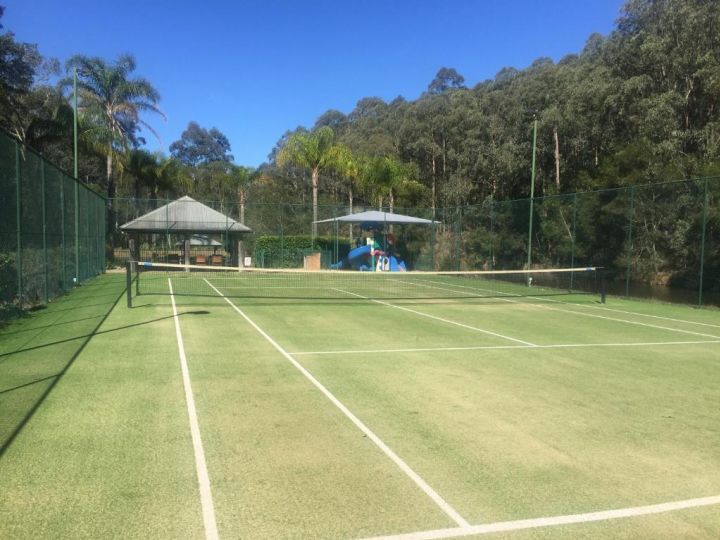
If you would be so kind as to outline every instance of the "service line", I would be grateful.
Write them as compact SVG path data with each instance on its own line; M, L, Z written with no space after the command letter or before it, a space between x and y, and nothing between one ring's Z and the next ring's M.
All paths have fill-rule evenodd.
M334 290L379 304L398 309L445 323L457 326L514 342L530 347L536 347L537 345L533 343L508 336L497 333L474 326L469 325L448 319L443 318L423 312L411 309L400 305L394 304L365 296L352 292L340 289L334 288Z
M646 327L691 335L716 339L720 339L720 336L676 328L635 321L569 309L563 309L546 305L542 303L529 303L526 305L537 307L548 310L595 318L628 324ZM460 287L467 289L478 291L492 292L505 295L498 298L507 302L518 303L522 297L540 301L541 302L548 301L557 303L561 305L570 306L585 307L584 305L546 298L529 295L522 295L510 293L504 293L482 288L451 284L446 284L452 287ZM413 283L413 284L450 292L458 292L457 289L452 289L445 287L433 287L425 285L421 283ZM471 294L471 296L482 298L485 297L480 294Z
M519 530L535 528L586 523L664 513L685 509L716 505L720 505L720 495L643 506L602 511L588 513L499 522L464 527L423 531L395 535L374 537L366 540L432 540Z
M601 347L648 347L705 344L718 344L720 340L698 340L692 341L650 342L604 343L551 344L547 345L508 345L486 346L446 347L380 349L348 350L303 351L289 353L296 356L305 355L338 355L386 353L439 352L466 351L485 350L528 349L586 348Z
M206 279L204 281L259 333L284 357L296 368L319 390L354 424L371 440L375 443L384 454L388 457L432 500L461 528L469 527L469 523L405 462L338 399L289 353L251 319L235 304Z

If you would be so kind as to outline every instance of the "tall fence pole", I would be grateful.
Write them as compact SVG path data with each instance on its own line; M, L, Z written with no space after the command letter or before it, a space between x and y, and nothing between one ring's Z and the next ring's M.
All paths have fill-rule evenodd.
M528 246L527 269L529 270L531 266L532 254L532 240L533 218L534 194L536 163L536 153L537 131L537 119L535 115L534 119L533 138L532 158L531 181L530 204L529 215L528 238ZM529 279L527 284L530 285Z
M74 206L75 210L74 214L75 240L75 269L74 284L78 286L80 279L79 254L79 205L79 183L76 177L75 181L74 192Z
M629 297L629 289L632 260L633 246L633 235L634 211L635 188L634 186L630 188L630 212L628 232L628 260L626 270L625 297Z
M708 189L708 182L707 178L704 182L704 195L701 240L701 249L700 264L699 279L698 302L698 307L702 307L703 297L704 260L705 258L705 244L707 221L709 200Z
M17 258L16 262L18 295L18 301L21 308L23 301L22 257L22 239L21 218L22 204L21 206L22 190L20 167L20 151L17 139L15 142L15 170L16 192L16 238Z
M577 193L573 193L573 212L572 223L571 246L571 262L570 267L573 268L575 267L575 254L576 232L577 201ZM574 272L570 272L570 287L572 290L574 283Z
M63 278L62 289L63 291L67 290L67 285L68 281L67 277L66 258L65 229L65 205L64 188L65 176L61 174L59 183L60 191L59 195L61 214L61 223L60 228L62 259L62 272Z
M45 188L46 188L45 164L44 160L40 160L41 174L41 193L42 215L42 237L43 259L43 282L44 302L47 304L49 300L48 287L48 269L47 246L47 239L46 200Z
M77 137L78 125L77 119L78 115L77 72L77 68L75 68L73 73L74 115L74 168L75 190L75 270L74 285L79 284L80 277L79 262L79 192L78 167L78 141Z
M284 209L281 204L279 220L280 234L280 268L285 268L284 242L283 217ZM311 242L311 250L314 246L315 224L313 224L313 228Z

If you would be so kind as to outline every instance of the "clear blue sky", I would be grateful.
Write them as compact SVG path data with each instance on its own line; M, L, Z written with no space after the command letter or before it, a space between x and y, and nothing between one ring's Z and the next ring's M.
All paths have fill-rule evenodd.
M160 142L145 133L150 148L167 151L192 119L205 128L216 127L228 136L237 164L259 166L285 131L301 125L311 127L317 117L330 108L349 113L360 98L374 95L388 101L400 95L414 100L427 86L441 66L452 67L465 77L468 87L493 76L504 66L523 68L540 56L557 60L566 54L580 51L591 32L608 35L620 13L622 0L236 0L204 0L192 2L181 0L124 0L118 3L99 0L0 0L7 8L2 23L22 41L38 44L41 54L64 61L76 52L112 59L127 51L137 57L137 74L150 80L163 96L159 105L168 118L146 117L162 137Z

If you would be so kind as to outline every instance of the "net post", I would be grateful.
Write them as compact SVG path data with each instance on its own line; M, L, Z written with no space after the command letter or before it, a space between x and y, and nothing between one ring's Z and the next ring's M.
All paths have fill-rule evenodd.
M135 272L135 280L136 296L139 296L141 294L140 287L140 265L138 262L134 261L132 262Z
M599 274L600 284L600 300L601 304L606 304L607 289L606 278L606 274L605 269L601 267L596 270Z
M128 260L126 263L126 289L127 307L132 309L132 261Z

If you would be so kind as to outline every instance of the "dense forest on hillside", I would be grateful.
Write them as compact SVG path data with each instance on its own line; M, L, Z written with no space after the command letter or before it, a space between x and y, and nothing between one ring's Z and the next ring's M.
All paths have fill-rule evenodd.
M538 120L537 196L716 174L720 173L720 3L706 0L629 0L610 36L590 35L583 50L555 61L540 57L526 69L504 68L492 79L467 87L464 78L454 68L441 68L424 93L414 101L399 97L387 103L378 97L363 97L349 114L331 109L320 115L314 126L287 132L270 152L268 161L249 179L228 181L229 168L208 165L214 162L232 163L230 144L218 128L205 129L192 121L182 139L170 146L171 156L154 155L142 150L147 137L153 136L149 125L160 116L140 114L160 109L160 93L146 80L131 77L136 65L133 57L121 57L114 63L77 55L61 69L59 61L41 58L36 45L20 43L7 31L0 36L0 121L7 130L67 170L72 170L72 70L79 66L80 177L110 196L172 196L186 192L213 200L236 195L238 181L249 188L244 195L252 202L310 202L311 170L291 160L278 165L278 153L294 135L312 133L327 125L334 131L332 144L345 146L362 170L332 165L319 170L319 201L343 203L354 186L356 198L374 203L391 190L371 174L363 174L362 165L376 158L389 158L410 168L392 187L396 205L441 207L528 196L534 117ZM102 96L114 92L132 104L108 120L102 110ZM141 92L102 87L102 76L114 70ZM50 83L65 75L58 85Z
M401 204L442 207L529 196L533 117L538 119L537 195L562 193L720 174L720 3L701 0L632 0L626 4L615 31L610 36L591 35L580 53L567 55L557 63L542 57L525 69L504 68L493 78L466 89L462 76L452 69L441 69L420 98L411 102L400 97L388 103L376 97L363 98L348 115L330 109L319 117L313 129L330 125L339 141L361 156L391 156L416 167L416 177L423 189L397 189ZM277 169L274 157L292 133L288 133L278 144L265 171L272 188L261 192L265 200L280 187L289 185L296 189L276 191L301 197L309 192L305 170ZM348 179L330 171L319 185L327 200L340 200L347 191Z

